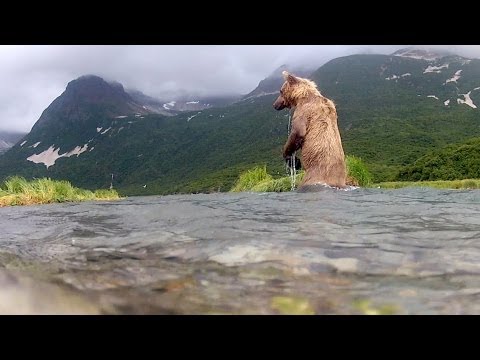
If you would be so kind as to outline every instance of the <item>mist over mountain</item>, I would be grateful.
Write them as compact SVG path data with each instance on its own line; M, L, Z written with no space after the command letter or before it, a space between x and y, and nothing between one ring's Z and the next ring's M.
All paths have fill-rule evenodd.
M0 131L0 154L4 153L6 151L17 143L22 137L26 135L25 133L13 132Z
M284 81L282 73L284 71L288 71L297 76L302 77L307 77L316 69L315 67L301 66L295 66L291 65L283 64L269 75L269 76L262 80L255 89L242 97L244 99L278 93Z

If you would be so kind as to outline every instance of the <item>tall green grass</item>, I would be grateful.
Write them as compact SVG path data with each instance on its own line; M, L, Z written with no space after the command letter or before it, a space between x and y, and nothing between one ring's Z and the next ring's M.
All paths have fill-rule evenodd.
M273 177L267 173L266 164L262 167L255 167L242 173L232 189L231 190L232 192L251 191L252 188L260 184L273 181Z
M15 176L7 179L0 187L0 206L17 205L42 204L48 203L72 201L101 200L111 200L120 198L118 194L115 190L98 190L94 192L73 187L70 182L53 180L46 178L37 179L29 181L22 177Z
M266 166L257 166L241 174L236 184L231 190L233 192L245 191L262 192L284 192L291 191L291 178L290 176L274 179L267 171ZM347 156L346 158L347 174L351 181L360 186L366 187L371 185L372 181L372 177L365 164L360 158L353 156ZM298 172L295 180L295 187L299 187L304 175L304 170Z
M357 182L359 186L366 187L370 186L372 183L372 176L368 169L366 165L360 157L349 155L345 157L346 162L347 172L347 176L353 179Z
M282 178L267 180L259 183L253 186L249 191L260 192L284 192L291 191L291 187L292 181L290 176L282 177ZM302 172L297 173L295 180L295 187L297 188L300 184L304 175L304 171L300 171Z

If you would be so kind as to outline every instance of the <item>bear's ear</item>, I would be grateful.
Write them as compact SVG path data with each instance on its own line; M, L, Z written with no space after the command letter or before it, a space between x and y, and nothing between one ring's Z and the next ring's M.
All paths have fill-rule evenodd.
M298 80L297 78L286 71L283 71L282 74L285 80L286 81L290 84L292 85L298 82Z

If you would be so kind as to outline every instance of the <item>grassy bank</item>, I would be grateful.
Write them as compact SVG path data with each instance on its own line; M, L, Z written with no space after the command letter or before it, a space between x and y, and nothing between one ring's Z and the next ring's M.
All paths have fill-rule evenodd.
M378 183L371 186L377 188L392 189L396 189L408 187L427 187L441 189L480 189L480 179L466 179L462 180L448 180L426 181L418 181L414 182L408 181L386 182Z
M258 192L282 192L291 191L291 180L290 176L275 178L267 172L266 166L261 167L256 167L242 173L234 186L231 190L233 192L249 191ZM372 181L372 177L364 162L360 158L353 156L346 156L346 163L349 183L366 187L371 185ZM301 182L304 175L304 171L299 171L296 176L295 181L295 187L298 187Z
M449 180L427 181L402 181L392 182L372 183L372 177L368 169L364 163L360 158L352 156L347 156L346 160L349 182L364 187L391 189L396 189L408 187L426 187L442 189L480 189L480 179ZM284 192L291 191L291 178L288 176L280 178L275 178L267 172L266 166L261 167L256 167L242 173L234 186L231 190L233 192L247 191L260 192ZM296 177L296 187L298 187L305 172L299 171Z
M45 178L28 181L21 177L11 177L4 182L0 187L0 206L21 205L44 204L49 203L73 201L102 200L110 200L119 199L118 193L114 190L96 190L94 192L73 187L68 181L58 181Z

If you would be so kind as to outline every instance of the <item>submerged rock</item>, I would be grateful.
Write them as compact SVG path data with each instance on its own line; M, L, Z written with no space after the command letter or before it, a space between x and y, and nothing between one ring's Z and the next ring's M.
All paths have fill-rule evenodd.
M101 314L101 310L84 296L77 292L61 286L39 281L35 279L27 277L18 273L5 270L0 270L0 314L5 315L46 315Z

